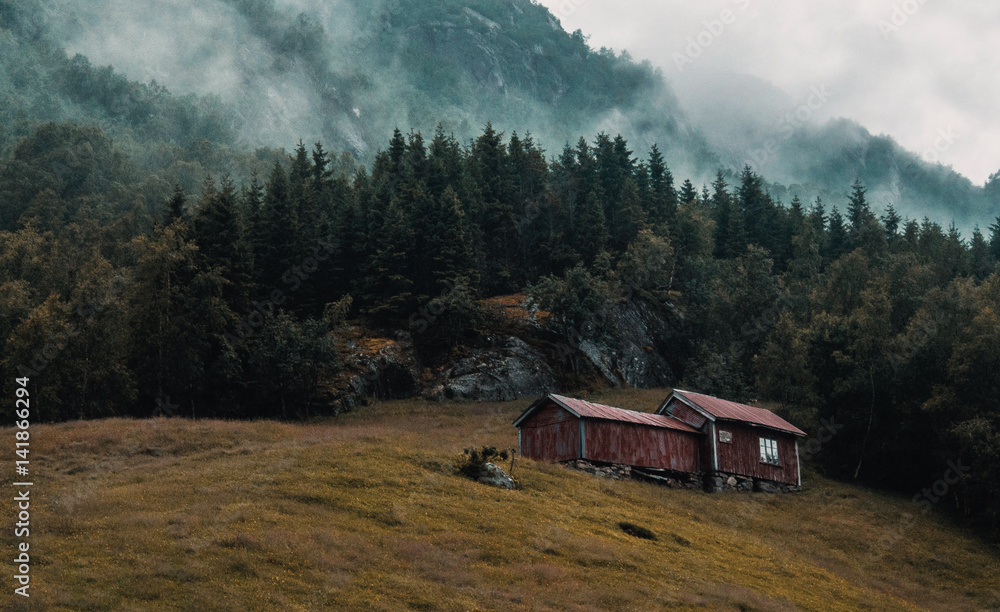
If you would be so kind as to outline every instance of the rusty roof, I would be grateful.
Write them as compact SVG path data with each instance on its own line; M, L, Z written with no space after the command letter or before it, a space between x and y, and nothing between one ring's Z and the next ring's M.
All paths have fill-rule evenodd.
M580 418L588 418L624 422L676 430L691 433L702 433L679 420L669 416L634 411L588 402L583 400L551 394L547 397Z
M747 422L799 435L806 436L804 432L769 410L729 401L706 395L675 389L673 394L701 409L713 417L719 419Z

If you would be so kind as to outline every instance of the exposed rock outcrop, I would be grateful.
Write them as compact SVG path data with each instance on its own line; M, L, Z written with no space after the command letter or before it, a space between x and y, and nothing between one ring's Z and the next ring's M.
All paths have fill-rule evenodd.
M518 296L494 300L504 323L498 326L505 331L482 339L473 347L461 347L453 361L432 367L422 362L411 334L401 331L388 338L361 337L362 331L356 328L346 329L342 346L344 366L340 376L324 385L325 397L342 410L349 410L371 399L401 399L420 395L433 400L508 401L528 397L536 397L593 383L642 388L670 386L677 381L674 371L667 359L673 329L666 319L640 301L629 301L616 305L604 330L576 343L563 339L546 318L525 309Z
M616 306L608 323L612 330L604 335L586 339L580 342L577 348L611 385L643 388L668 386L677 381L674 372L664 356L670 348L665 345L672 331L666 321L642 302L628 301Z
M380 399L404 399L420 394L421 380L419 364L415 354L412 337L408 333L400 332L395 339L368 339L367 345L354 341L347 342L345 346L348 352L345 361L344 374L336 380L326 383L328 400L342 410L348 411L367 402L369 398Z
M445 373L443 382L429 391L428 396L437 399L470 399L484 401L507 401L525 397L537 397L543 395L556 387L556 381L543 355L515 336L497 339L493 347L475 351L473 355L459 361Z

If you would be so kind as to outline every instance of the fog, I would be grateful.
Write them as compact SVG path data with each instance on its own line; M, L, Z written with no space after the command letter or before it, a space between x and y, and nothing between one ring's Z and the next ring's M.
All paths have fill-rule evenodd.
M334 136L363 154L367 147L359 118L344 110L350 101L337 95L332 49L324 49L312 55L302 48L281 48L302 43L286 39L296 25L296 17L308 6L312 17L329 32L338 33L341 25L354 21L348 4L341 2L206 0L165 0L155 3L139 3L126 0L53 0L45 4L50 35L59 40L70 55L80 53L96 65L110 65L135 80L146 83L154 81L179 94L213 95L234 106L237 116L233 119L243 142L253 145L292 146L300 137L307 143ZM312 32L303 32L302 40L309 42Z
M979 2L956 8L914 0L898 5L883 0L816 6L781 0L766 4L748 0L711 0L699 3L670 0L544 0L533 6L525 0L474 5L492 14L491 20L461 1L432 4L399 0L166 0L153 4L116 0L36 0L45 9L48 33L71 54L82 53L95 65L109 65L140 82L156 81L176 93L217 97L233 108L232 123L243 145L292 148L300 140L349 151L364 162L387 143L393 127L431 132L439 122L463 141L477 134L488 119L502 132L530 130L551 156L580 136L591 138L599 131L624 135L640 158L657 142L678 179L690 177L699 185L710 182L717 168L737 171L747 164L767 179L790 187L774 190L779 198L831 196L840 203L854 178L863 177L877 209L891 204L915 219L927 214L945 225L953 218L965 229L994 218L993 206L967 181L936 164L950 165L979 184L1000 167L1000 119L990 113L1000 55L991 53L1000 34L1000 19ZM663 78L637 66L632 88L620 95L613 74L573 74L572 45L562 31L583 30L592 48L611 47L657 67ZM886 134L912 153L871 135Z
M346 148L362 160L386 144L393 128L431 131L440 122L462 140L476 134L489 119L504 132L531 130L551 154L581 136L593 137L599 130L625 134L641 156L657 140L665 150L675 143L679 151L690 151L685 123L673 121L677 103L668 89L654 90L636 112L612 107L584 117L567 112L566 106L550 104L533 96L534 91L508 83L522 77L517 66L503 65L511 48L505 41L471 39L455 43L421 39L427 32L408 30L391 21L401 13L424 11L424 6L388 0L199 0L168 0L156 3L138 3L127 0L50 0L45 2L49 32L71 54L80 53L96 65L110 65L140 83L155 81L175 93L217 96L235 109L234 123L244 144L292 147L301 139L308 144L321 139L329 148ZM374 42L388 31L392 36L436 48L438 64L455 63L462 74L451 84L429 83L410 57L390 56ZM433 13L432 20L453 19L464 29L481 28L484 18L469 8ZM555 32L559 24L546 18L523 17L525 4L505 8L518 18L540 22ZM541 77L529 77L541 82L539 88L554 86ZM679 167L690 167L686 159L674 158ZM485 87L472 81L473 77L491 82ZM536 52L518 48L511 55Z
M858 121L874 134L887 134L925 160L950 165L979 184L1000 168L1000 115L994 111L1000 91L1000 11L988 0L948 3L919 0L850 0L834 3L805 3L792 0L704 0L542 0L570 31L579 28L591 37L592 44L628 49L636 59L647 59L663 69L681 100L711 141L736 157L739 149L751 147L754 134L774 128L783 116L807 102L813 87L826 87L831 93L829 100L811 111L808 122L818 123L840 116Z

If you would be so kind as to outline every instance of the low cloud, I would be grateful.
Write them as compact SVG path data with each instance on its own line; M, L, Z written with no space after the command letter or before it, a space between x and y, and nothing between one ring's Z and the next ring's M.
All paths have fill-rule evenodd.
M591 0L572 2L573 11L560 10L563 0L539 0L559 16L566 30L582 29L595 45L629 50L636 59L647 59L662 69L688 107L711 103L704 95L718 96L733 73L747 74L772 84L792 100L802 99L815 85L824 84L836 93L813 120L844 117L858 121L875 134L885 133L919 155L934 147L941 130L963 134L939 158L979 184L1000 168L1000 118L995 111L995 100L1000 99L1000 16L993 3L982 0L958 4L927 0L849 0L839 3L809 4L788 0L709 0L698 2L675 0ZM683 53L692 40L703 48L693 63L679 70L674 54ZM733 99L751 106L762 101L745 97L746 89L734 85L728 90ZM732 12L736 18L719 30L723 10ZM764 102L773 103L774 92L768 92Z

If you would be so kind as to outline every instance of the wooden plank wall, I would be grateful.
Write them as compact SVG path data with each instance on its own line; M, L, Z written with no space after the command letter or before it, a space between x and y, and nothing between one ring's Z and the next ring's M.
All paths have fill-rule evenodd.
M699 435L668 429L611 421L585 420L585 446L587 460L624 464L634 466L667 469L685 472L695 472L699 470Z
M525 421L521 425L520 433L521 439L521 455L538 461L557 462L579 458L579 419L551 401L546 405L541 407Z
M702 427L708 419L704 416L691 408L687 405L675 398L668 404L668 408L673 405L673 416L678 419L697 429L701 430Z
M798 483L798 467L795 446L796 440L795 436L761 428L751 427L734 422L716 421L716 429L719 471L760 478L793 485ZM759 443L761 437L777 440L780 465L776 466L761 462ZM718 442L718 431L729 431L732 435L732 443Z

